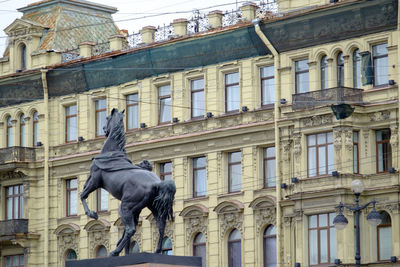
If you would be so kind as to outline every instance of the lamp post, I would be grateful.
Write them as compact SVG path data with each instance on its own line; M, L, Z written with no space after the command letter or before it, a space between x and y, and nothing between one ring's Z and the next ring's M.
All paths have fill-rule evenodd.
M359 239L360 233L359 228L360 230L359 223L360 219L359 218L360 212L371 204L372 204L373 208L371 212L367 216L367 220L371 225L375 227L381 223L382 219L380 214L376 211L375 206L376 202L377 201L373 200L361 206L359 204L359 198L364 189L362 182L359 180L354 180L351 184L351 189L355 196L355 205L354 207L346 205L341 202L338 207L339 211L338 215L334 218L333 223L337 230L341 230L345 228L348 223L347 218L343 215L342 211L344 207L354 212L355 216L356 240L355 239L356 245L356 250L355 255L356 267L360 266L361 259L360 254L360 246Z

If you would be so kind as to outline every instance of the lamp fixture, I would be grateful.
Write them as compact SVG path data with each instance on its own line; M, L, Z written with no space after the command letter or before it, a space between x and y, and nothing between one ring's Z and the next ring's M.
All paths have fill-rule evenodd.
M42 142L38 141L36 144L36 146L42 146L44 144Z
M286 189L287 188L287 184L285 183L281 183L280 187L282 188L280 189Z
M207 112L206 115L207 119L208 118L214 117L213 116L212 112Z
M393 173L391 174L396 173L396 169L392 167L390 168L389 169L389 173Z
M79 142L84 141L84 138L81 136L79 136L78 139Z
M175 118L174 116L173 121L175 123L179 122L179 120L176 116Z
M280 100L280 104L284 105L285 103L286 105L287 101L285 98L281 98Z
M298 183L299 181L300 180L296 177L292 177L291 180L292 183Z
M146 128L146 124L144 123L140 123L140 128Z
M338 177L339 175L338 171L332 171L332 176L334 177Z
M242 106L242 110L243 112L247 112L249 110L247 106Z

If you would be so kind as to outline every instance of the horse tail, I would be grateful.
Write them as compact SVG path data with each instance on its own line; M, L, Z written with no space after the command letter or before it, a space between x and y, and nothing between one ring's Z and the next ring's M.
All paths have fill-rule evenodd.
M175 184L173 180L166 180L168 181L163 181L155 185L156 187L156 196L153 202L153 208L156 210L157 214L157 219L164 219L164 220L168 218L169 220L174 221L173 206L174 197L176 192L176 188Z

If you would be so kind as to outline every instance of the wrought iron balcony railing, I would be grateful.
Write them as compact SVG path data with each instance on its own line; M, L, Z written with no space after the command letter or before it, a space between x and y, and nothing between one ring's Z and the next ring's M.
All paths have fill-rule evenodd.
M0 164L10 163L23 162L28 162L35 161L36 157L35 148L23 147L13 146L15 147L1 148L0 151Z
M326 89L304 93L294 94L292 96L292 106L293 110L298 110L303 109L314 108L320 106L330 105L337 104L350 104L350 105L362 103L362 89L358 89L345 87L338 87L334 88Z
M28 233L28 219L11 219L13 220L8 220L0 221L0 237L7 236L12 236L16 234L21 234Z

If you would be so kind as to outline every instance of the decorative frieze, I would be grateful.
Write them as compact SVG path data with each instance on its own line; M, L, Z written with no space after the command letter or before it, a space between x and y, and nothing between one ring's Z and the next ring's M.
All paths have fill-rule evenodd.
M302 119L301 120L304 127L308 127L324 125L331 124L332 122L332 115L317 115L319 116L314 116Z
M236 200L229 200L221 203L216 206L214 210L218 214L220 230L220 235L222 239L229 230L234 228L238 229L243 236L243 215L244 205L240 202Z
M267 196L263 196L256 199L251 202L249 206L254 210L256 229L257 234L260 234L261 230L265 228L265 226L272 224L272 225L276 225L276 215L275 200L271 197Z
M58 254L59 262L64 262L65 260L65 253L69 250L71 249L75 251L78 258L79 258L79 236L80 228L78 225L71 223L67 224L63 224L57 227L54 233L57 237L58 247Z
M95 254L95 250L98 246L102 245L108 250L106 251L110 251L110 243L109 241L110 237L109 235L110 223L104 219L100 218L97 220L92 220L87 223L84 228L88 233L89 243L89 257L93 259L96 255Z
M378 112L377 112L369 114L370 120L371 122L375 122L386 121L390 118L390 111L380 111Z
M186 233L186 240L188 245L196 234L200 232L204 234L207 239L208 217L208 208L201 204L194 204L183 209L180 215L184 218Z

